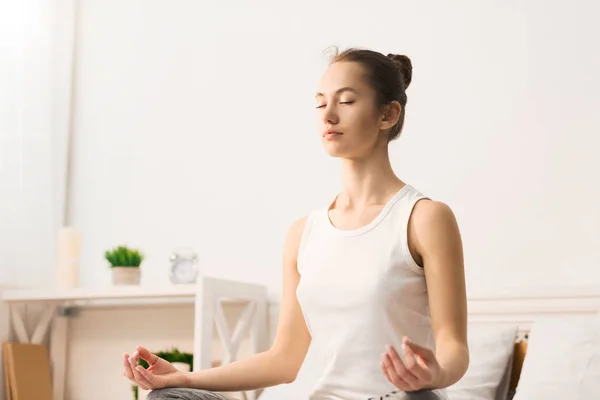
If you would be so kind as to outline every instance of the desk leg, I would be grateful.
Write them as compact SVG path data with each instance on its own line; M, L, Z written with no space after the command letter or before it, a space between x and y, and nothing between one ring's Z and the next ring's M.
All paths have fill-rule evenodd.
M14 332L19 343L30 343L30 339L24 323L23 318L21 314L21 310L15 305L11 305L10 310L10 320L12 328Z
M53 400L65 400L65 394L67 358L68 330L69 321L67 316L60 315L55 317L51 327L50 338L50 356L52 368L53 390Z

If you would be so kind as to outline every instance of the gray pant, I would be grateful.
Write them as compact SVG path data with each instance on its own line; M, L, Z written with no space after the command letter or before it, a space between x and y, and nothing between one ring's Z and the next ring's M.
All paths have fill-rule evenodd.
M164 388L151 391L146 398L148 400L175 400L173 399L182 400L228 400L227 398L220 394L215 393L203 390L193 389L171 388Z
M222 395L207 391L194 389L166 388L151 391L146 399L151 400L229 400ZM395 398L411 400L442 400L445 398L432 391L417 391L419 392L405 393L402 394L392 393L372 399L393 399ZM393 397L397 395L401 397Z
M445 394L438 391L432 390L419 390L421 391L408 392L404 392L396 391L388 393L382 396L372 397L367 400L385 400L389 399L391 400L395 399L400 400L448 400Z

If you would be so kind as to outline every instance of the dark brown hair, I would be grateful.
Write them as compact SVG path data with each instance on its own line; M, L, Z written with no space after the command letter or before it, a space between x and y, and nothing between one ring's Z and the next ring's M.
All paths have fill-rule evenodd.
M388 137L388 142L396 139L401 133L404 121L407 98L406 91L412 79L412 64L409 58L404 55L389 54L386 56L381 53L365 49L351 48L339 53L336 48L336 52L331 59L331 63L340 62L357 62L365 69L370 83L377 94L377 102L379 107L389 104L394 101L398 101L401 106L401 110L399 120L390 130Z

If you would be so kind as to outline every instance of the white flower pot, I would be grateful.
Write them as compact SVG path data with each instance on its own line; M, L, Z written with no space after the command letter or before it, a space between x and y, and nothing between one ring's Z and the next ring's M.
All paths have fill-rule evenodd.
M188 363L178 362L173 362L172 365L177 369L183 372L190 372L190 366Z
M140 281L140 267L112 267L112 281L114 285L139 285Z

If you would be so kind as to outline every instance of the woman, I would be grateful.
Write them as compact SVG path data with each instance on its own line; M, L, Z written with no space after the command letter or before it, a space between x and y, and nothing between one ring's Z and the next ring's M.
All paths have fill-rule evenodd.
M224 399L217 392L249 390L293 382L311 345L322 372L309 399L367 400L371 398L422 399L445 399L444 388L457 382L466 371L468 363L466 298L461 237L453 212L446 204L431 200L395 175L388 156L388 144L399 136L402 129L407 99L405 91L411 81L412 67L407 56L387 55L363 49L349 49L335 56L322 77L316 99L322 142L328 154L341 159L343 189L329 204L292 224L285 240L283 266L283 293L276 339L268 351L216 368L184 374L139 346L133 355L124 357L125 376L144 389L154 389L148 399ZM147 371L137 364L140 356L152 366Z

